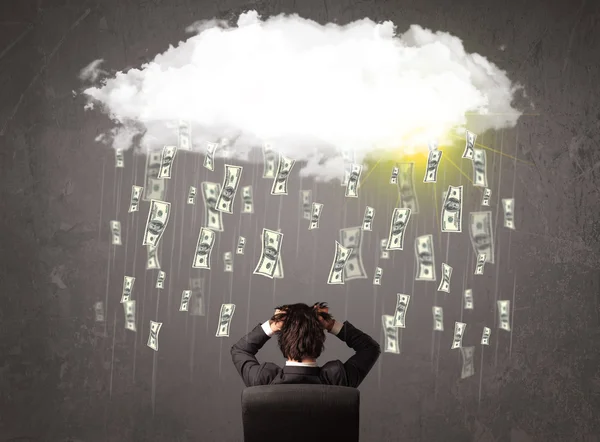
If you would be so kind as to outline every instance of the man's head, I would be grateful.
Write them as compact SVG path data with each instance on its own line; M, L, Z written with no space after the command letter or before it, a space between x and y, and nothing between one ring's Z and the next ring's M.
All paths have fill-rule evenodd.
M316 360L321 354L324 348L324 344L326 337L323 324L320 320L319 317L326 321L331 320L329 313L319 312L318 308L325 303L318 303L312 306L301 303L277 307L283 312L276 315L271 318L276 322L282 320L283 322L279 335L279 347L283 354L288 360L302 362L307 360Z

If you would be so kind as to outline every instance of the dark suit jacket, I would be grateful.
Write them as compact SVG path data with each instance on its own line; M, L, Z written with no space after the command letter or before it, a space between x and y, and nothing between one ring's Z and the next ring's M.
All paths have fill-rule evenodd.
M376 362L381 352L379 344L368 335L355 327L346 320L340 331L336 336L357 352L344 363L339 360L331 361L320 367L286 366L282 369L274 363L259 363L255 357L257 353L270 338L264 331L260 324L237 342L231 349L232 360L247 387L262 385L281 384L322 384L352 387L358 387L365 378Z

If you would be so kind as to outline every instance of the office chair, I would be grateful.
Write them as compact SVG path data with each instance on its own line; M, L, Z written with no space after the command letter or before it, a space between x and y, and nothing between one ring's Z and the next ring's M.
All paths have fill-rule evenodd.
M244 442L263 442L271 440L276 437L283 442L332 442L336 441L359 442L359 419L360 393L356 388L326 385L304 384L280 384L245 388L242 393L242 411Z

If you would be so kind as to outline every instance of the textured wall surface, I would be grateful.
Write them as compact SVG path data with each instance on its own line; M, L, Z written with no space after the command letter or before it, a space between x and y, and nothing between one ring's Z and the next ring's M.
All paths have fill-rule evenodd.
M0 440L63 441L241 441L240 395L243 385L230 361L229 347L254 325L267 319L278 303L329 301L332 313L381 340L381 313L392 314L397 292L413 293L400 355L385 353L361 387L361 432L363 441L598 441L600 432L600 167L600 59L600 3L587 0L360 1L306 0L207 3L191 0L1 1L0 13ZM203 216L202 205L186 206L183 195L190 184L222 179L222 168L211 174L201 166L202 157L180 155L168 194L175 211L163 241L161 261L168 277L165 291L154 290L155 272L145 272L145 251L140 244L148 203L136 214L127 214L130 185L144 181L144 158L125 153L126 169L114 169L114 153L93 141L111 123L96 113L84 112L82 98L73 96L80 68L101 57L110 69L121 70L139 65L186 36L183 29L195 20L217 17L230 18L250 7L266 15L295 12L320 22L343 23L365 17L394 20L400 32L412 23L449 32L464 40L467 51L482 53L523 84L536 109L520 118L517 128L481 135L479 142L504 154L488 152L496 241L496 263L479 279L473 278L474 258L468 235L435 238L438 263L447 256L455 271L453 294L441 298L434 283L413 283L414 261L411 248L415 234L437 231L437 218L431 203L410 227L408 249L384 264L384 284L375 291L370 278L331 288L325 284L338 228L360 225L366 203L376 208L375 229L365 241L363 259L370 276L378 256L376 239L387 235L388 221L396 196L383 175L372 174L357 200L346 201L340 184L319 184L291 176L289 197L278 199L267 194L271 183L259 178L261 166L248 165L243 184L255 185L255 216L230 215L217 245L217 267L208 280L206 317L179 315L179 297L192 273L189 263ZM285 231L284 280L273 281L251 275L260 250L253 239L267 226ZM319 230L310 234L298 215L298 191L309 187L329 211ZM465 345L475 345L475 376L460 380L460 353L450 350L453 322L462 318L468 324ZM127 333L119 300L124 273L137 276L138 333ZM221 271L221 253L232 248L239 233L251 239L245 258L237 258L233 277ZM450 165L441 174L438 190L459 181L466 186L467 210L477 210L480 194ZM214 338L220 303L232 301L237 307L230 338ZM495 300L510 299L514 304L512 334L495 329ZM515 194L517 230L502 229L501 198ZM149 319L163 320L158 354L146 347ZM431 334L431 305L444 305L447 331ZM124 246L111 247L108 225L110 219L122 220ZM351 352L331 336L323 359L347 358ZM461 309L461 291L467 285L477 294L473 313ZM283 362L273 341L258 355L261 361ZM108 299L105 323L94 322L93 303ZM479 342L483 325L492 327L491 345L483 349ZM441 196L424 187L421 198L438 202Z

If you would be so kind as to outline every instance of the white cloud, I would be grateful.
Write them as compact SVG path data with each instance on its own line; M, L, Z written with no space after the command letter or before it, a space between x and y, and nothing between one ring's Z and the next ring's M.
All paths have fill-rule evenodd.
M245 159L250 148L268 142L285 155L309 162L304 171L323 179L337 178L343 173L338 166L342 149L354 149L358 162L374 151L407 147L427 149L427 142L432 139L445 140L445 135L466 123L465 113L488 113L489 117L478 117L469 122L469 130L476 132L514 126L520 114L511 105L516 88L502 70L482 56L466 52L460 39L444 32L434 32L415 25L402 35L396 35L394 23L388 21L380 24L364 19L342 26L332 24L322 25L297 16L277 16L262 20L254 10L240 15L236 27L228 27L218 21L202 22L191 27L197 34L169 49L138 69L121 72L84 92L127 131L125 135L115 137L120 147L132 137L132 126L145 132L140 144L146 149L159 149L165 144L176 144L177 120L191 120L194 150L206 151L206 142L225 137L236 140L230 153Z

